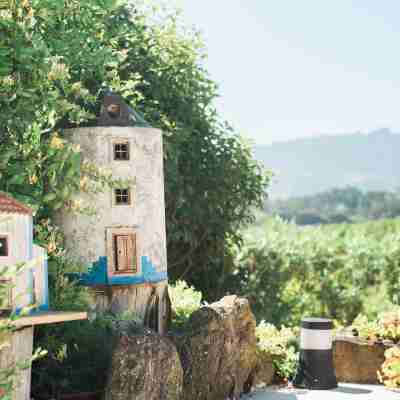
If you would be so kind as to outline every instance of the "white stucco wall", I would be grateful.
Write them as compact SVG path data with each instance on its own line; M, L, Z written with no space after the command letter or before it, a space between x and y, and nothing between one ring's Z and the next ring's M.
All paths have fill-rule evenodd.
M0 257L0 271L7 269L11 271L15 270L15 266L21 263L25 263L31 260L33 255L33 225L31 216L22 214L13 214L0 213L0 236L6 236L8 240L8 257ZM25 307L31 304L33 299L32 293L33 281L33 274L31 269L26 267L18 271L18 275L13 277L13 287L12 294L14 309ZM1 278L8 278L6 275Z
M133 228L138 236L137 250L140 256L147 256L158 271L167 271L165 217L163 163L162 132L153 128L113 127L96 127L94 128L81 128L67 131L67 135L72 142L80 145L83 158L88 160L103 168L111 170L115 178L132 179L135 183L131 186L132 204L128 206L114 206L113 201L113 192L108 187L104 192L91 197L84 194L77 196L85 204L91 203L96 209L96 216L75 215L70 212L62 211L57 218L66 237L66 246L68 253L86 265L93 263L101 257L107 256L106 233L106 228ZM130 142L130 161L113 161L113 142L121 140Z
M49 308L49 300L48 277L48 272L47 253L45 249L37 245L33 245L33 258L35 261L35 265L33 266L34 284L34 299L37 306L41 308L42 311Z

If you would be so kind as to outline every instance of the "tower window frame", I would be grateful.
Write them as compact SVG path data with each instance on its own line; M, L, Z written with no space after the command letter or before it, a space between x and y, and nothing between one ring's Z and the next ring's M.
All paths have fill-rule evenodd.
M118 189L114 189L114 204L117 206L127 206L131 205L131 190L128 188L116 188Z
M130 146L129 142L125 141L120 141L118 142L114 142L113 145L113 160L116 161L130 161Z

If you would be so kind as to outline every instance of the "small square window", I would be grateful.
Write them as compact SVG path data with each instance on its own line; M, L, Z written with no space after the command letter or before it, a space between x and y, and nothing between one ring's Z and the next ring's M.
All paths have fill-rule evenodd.
M121 161L128 161L130 158L129 145L130 144L126 142L124 143L115 143L114 146L114 160Z
M129 205L131 202L130 190L128 189L115 189L115 204L118 205Z
M8 255L8 242L7 237L0 237L0 257L7 257Z

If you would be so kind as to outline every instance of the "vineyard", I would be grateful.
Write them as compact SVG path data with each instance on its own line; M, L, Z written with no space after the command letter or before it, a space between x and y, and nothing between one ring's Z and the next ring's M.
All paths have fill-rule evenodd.
M244 245L237 255L237 266L236 274L242 294L247 296L251 301L254 312L259 320L263 319L278 325L297 325L303 316L312 315L324 316L335 319L339 324L350 324L361 312L371 318L399 303L400 239L400 219L395 219L355 224L330 225L314 227L300 227L279 219L265 218L246 232Z

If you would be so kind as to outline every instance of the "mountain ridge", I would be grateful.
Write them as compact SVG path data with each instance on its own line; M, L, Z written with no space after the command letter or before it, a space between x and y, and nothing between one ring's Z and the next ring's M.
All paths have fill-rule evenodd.
M396 190L400 185L400 158L398 154L400 147L400 134L392 132L388 129L381 129L366 133L357 133L301 138L295 140L283 142L276 142L269 145L258 145L254 147L254 156L275 174L270 190L271 198L284 198L311 195L337 187L354 186L364 190Z

